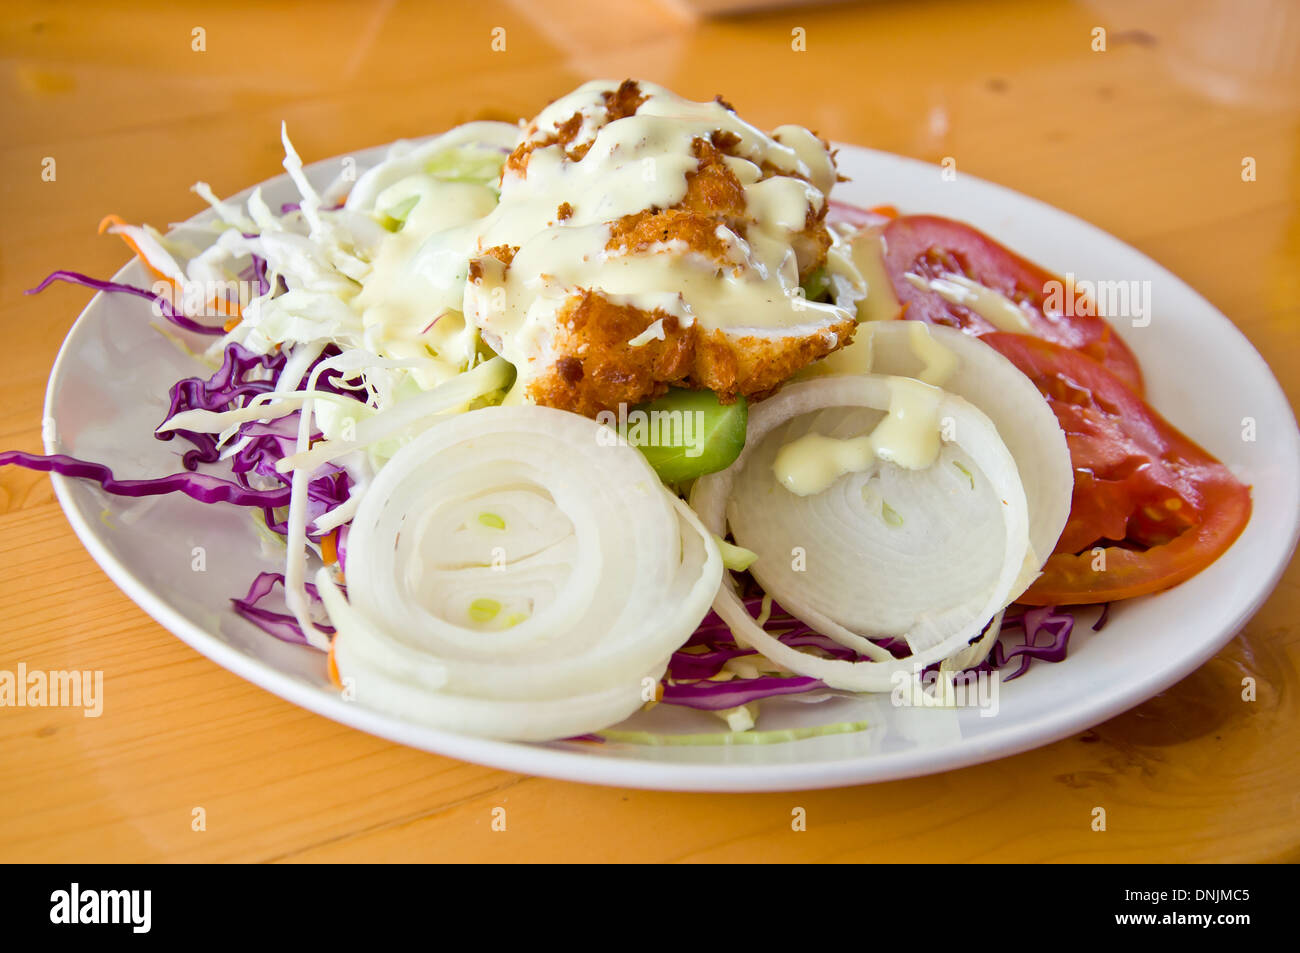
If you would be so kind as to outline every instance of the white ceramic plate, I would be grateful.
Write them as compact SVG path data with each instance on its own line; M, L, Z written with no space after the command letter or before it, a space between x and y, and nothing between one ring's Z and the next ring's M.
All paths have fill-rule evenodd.
M1150 281L1155 317L1148 328L1118 327L1141 359L1152 404L1254 486L1254 517L1232 549L1200 575L1172 591L1119 605L1102 633L1092 633L1083 614L1064 664L1035 664L1026 676L1001 686L997 713L891 707L886 696L809 704L783 700L766 703L759 727L775 729L865 719L869 730L776 744L736 746L654 746L578 743L521 744L473 739L416 726L343 700L327 681L323 655L266 636L229 611L229 597L243 593L255 571L280 568L271 553L264 554L248 517L238 509L166 497L135 501L108 496L96 485L54 477L55 491L76 533L107 574L159 623L220 665L296 704L375 735L445 755L519 772L601 784L682 790L749 791L831 787L935 772L1002 757L1068 736L1124 711L1188 675L1235 635L1277 582L1295 546L1300 508L1300 442L1291 408L1262 358L1224 316L1172 274L1127 245L1072 216L995 185L963 175L945 182L934 165L845 145L838 160L851 181L837 188L837 199L865 206L883 203L965 219L1047 268L1089 279ZM169 385L204 369L151 327L149 304L125 295L98 295L66 337L46 393L47 449L109 464L120 478L177 472L179 444L154 440L152 430L165 416ZM660 706L631 720L636 727L660 731L717 731L722 724L712 715ZM298 198L283 175L263 187L273 205ZM321 187L341 168L339 159L316 163L308 172ZM148 285L144 269L133 260L116 279ZM355 155L361 168L380 160L382 148ZM1254 418L1257 440L1242 440L1243 418ZM194 571L196 546L204 550L205 571Z

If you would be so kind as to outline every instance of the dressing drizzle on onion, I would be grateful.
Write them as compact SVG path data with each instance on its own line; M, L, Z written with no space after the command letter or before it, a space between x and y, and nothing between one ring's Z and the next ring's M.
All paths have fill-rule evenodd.
M730 576L721 589L714 607L738 638L789 669L850 691L889 691L898 672L910 674L964 650L1026 585L1026 572L1039 569L1030 542L1028 505L1015 460L990 419L967 400L939 391L932 420L917 426L940 425L941 446L929 465L909 467L875 457L847 471L821 491L798 496L781 485L773 466L782 448L814 431L834 440L871 436L897 405L899 392L917 383L911 379L869 374L826 376L794 384L751 409L746 449L729 469L700 479L693 489L692 503L708 530L724 537L730 528L737 544L759 554L749 571L766 592L800 619L832 638L867 655L871 661L851 662L816 657L787 646L764 631L747 613ZM887 638L906 640L912 655L897 660L873 642Z

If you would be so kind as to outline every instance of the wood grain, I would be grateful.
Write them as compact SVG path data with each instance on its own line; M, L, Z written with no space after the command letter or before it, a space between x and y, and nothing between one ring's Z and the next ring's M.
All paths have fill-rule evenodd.
M1273 7L1240 13L1240 30L1213 19L1215 5L1001 2L839 5L697 22L672 5L584 3L472 3L451 12L415 3L264 5L214 10L192 3L136 4L114 13L101 5L10 3L0 31L5 139L0 144L0 314L8 358L0 382L0 447L38 449L44 383L59 343L89 295L64 287L32 299L20 293L57 266L110 275L124 259L120 246L93 233L104 212L161 224L190 217L201 204L186 189L199 176L225 194L279 172L278 121L286 119L305 158L324 157L481 117L518 118L591 76L642 75L700 99L722 93L760 126L802 121L825 135L931 160L953 155L961 170L992 179L1086 218L1162 261L1229 315L1270 361L1293 402L1300 399L1300 212L1294 64L1261 63L1249 20ZM64 709L0 708L0 860L322 861L363 860L607 861L1300 860L1300 678L1300 574L1294 565L1245 631L1211 662L1162 696L1074 738L997 763L891 784L798 794L703 796L597 788L513 775L397 747L300 710L218 668L156 626L106 579L73 537L43 476L0 470L0 667L104 669L112 704L98 720ZM1198 61L1197 16L1219 37L1212 84ZM1089 48L1094 26L1111 31L1106 53ZM1242 182L1242 157L1256 157L1258 181ZM1257 678L1258 699L1241 701L1241 678ZM1107 808L1108 830L1091 830L1093 807ZM507 807L507 830L491 830L492 808ZM807 831L791 831L792 808L806 808ZM57 160L57 181L41 181L43 158ZM506 51L491 50L492 28L506 29ZM807 52L790 49L793 29L805 30ZM191 830L193 808L206 810L206 831ZM205 52L192 50L193 29L204 29Z

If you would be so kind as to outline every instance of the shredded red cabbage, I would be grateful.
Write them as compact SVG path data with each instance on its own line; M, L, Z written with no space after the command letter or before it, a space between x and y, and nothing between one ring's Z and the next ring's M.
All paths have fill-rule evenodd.
M309 524L326 512L345 502L349 497L351 480L346 471L332 464L326 464L321 467L325 474L315 478L308 483L306 494L306 519ZM264 515L267 526L275 533L288 536L287 518L277 518L275 514L267 510ZM319 542L323 534L309 532L307 537L315 542ZM288 475L284 475L287 490L289 482Z
M1011 659L1019 657L1021 661L1015 672L1003 680L1010 681L1023 675L1028 669L1033 659L1059 663L1065 659L1069 640L1075 624L1074 616L1053 606L1025 608L1015 612L1008 610L1002 625L1003 632L1022 630L1026 633L1023 642L1007 650L999 639L994 645L987 660L978 669L987 666L989 670L1001 670ZM1050 641L1040 645L1039 640L1044 633Z
M157 478L122 480L115 478L107 466L60 454L46 456L18 451L0 452L0 466L13 465L44 472L55 472L64 476L96 481L108 492L114 495L138 498L179 492L204 503L226 502L241 506L262 507L275 507L288 505L290 492L288 486L271 490L256 490L212 475L193 473L179 473Z
M714 612L708 614L684 646L672 655L663 683L662 702L707 710L722 710L772 697L825 690L827 686L818 679L800 676L766 676L713 681L731 659L759 654L755 650L738 645L728 625ZM1011 681L1024 673L1034 659L1057 663L1065 658L1075 617L1054 607L1011 607L1003 618L1002 632L1025 631L1024 642L1008 649L999 641L975 671L1001 670L1014 658L1020 658L1019 668L1004 680ZM765 628L791 647L814 648L827 657L849 661L863 661L867 658L819 633L773 602ZM874 640L897 658L907 657L909 650L903 639ZM753 618L761 612L763 597L754 595L742 601ZM1099 630L1106 621L1109 605L1092 628Z
M258 368L278 374L283 368L286 357L281 353L258 355L233 342L225 348L221 368L210 378L191 377L177 382L170 388L170 405L164 422L180 412L196 409L220 412L239 406L236 401L274 390L274 381L267 379L248 380L249 373ZM214 463L220 456L216 435L185 430L155 432L156 439L169 440L179 436L193 444L195 448L182 454L182 464L188 470L194 470L199 463Z
M677 680L708 679L718 674L723 668L726 662L734 658L758 654L755 650L734 645L728 647L713 647L702 653L687 652L679 650L671 656L668 670L670 677Z
M283 586L285 578L281 573L262 572L255 578L244 598L231 600L235 612L269 634L284 641L296 644L308 644L301 627L293 615L272 611L257 604L269 596L277 583ZM318 591L312 583L304 583L305 589L314 603L320 603ZM317 626L322 632L332 635L335 631L331 626L321 624Z
M281 216L286 215L292 212L301 211L301 204L297 202L282 203L281 208ZM332 206L327 207L323 210L330 211L336 211L344 208L346 201L346 197ZM511 150L505 150L507 153Z
M201 464L214 464L222 458L216 435L186 430L155 432L157 440L183 439L193 447L180 455L185 472L154 479L118 480L107 466L62 455L43 456L24 452L0 452L0 466L14 465L98 482L107 492L132 498L181 492L203 503L227 502L260 509L269 529L287 536L287 519L277 513L290 503L292 477L275 469L278 461L296 450L300 412L266 423L251 420L240 425L233 439L236 449L230 456L234 481L196 472ZM221 367L208 378L192 377L177 382L169 389L170 403L165 420L193 408L219 413L247 405L248 399L273 390L286 362L286 353L257 354L233 341L226 346ZM37 294L57 280L103 292L129 294L152 302L164 317L187 331L208 335L223 334L222 326L206 326L177 311L167 297L133 285L96 279L74 271L58 270L26 293ZM260 573L244 598L232 600L235 612L270 634L287 642L307 643L295 617L259 605L285 577L275 573ZM344 468L328 463L317 470L306 491L308 523L349 499L353 481ZM364 402L368 396L364 388L342 382L342 371L331 369L320 374L316 388ZM271 291L266 260L255 254L240 277L257 281L260 295ZM342 525L334 532L340 570L345 567L348 526ZM318 363L341 353L334 345L324 348L297 386L301 391ZM319 601L314 586L305 586L312 599ZM324 534L309 534L308 538L319 544ZM297 204L285 204L283 212L295 211ZM280 290L287 290L281 277Z
M709 612L683 648L671 655L663 685L662 702L706 710L723 710L781 695L799 694L826 689L826 685L818 679L802 676L767 675L754 678L737 678L726 681L713 680L729 660L758 654L754 649L739 646L726 623L714 612ZM832 658L860 662L865 657L816 632L773 602L767 625L782 642L793 647L811 647ZM752 616L760 611L762 599L756 596L744 601Z
M65 270L51 272L38 286L27 290L25 294L37 294L44 290L53 282L60 281L83 286L97 291L109 293L126 293L152 301L157 305L163 316L179 327L195 333L207 335L219 335L225 333L222 326L209 326L198 323L182 313L176 311L165 297L148 290L125 284L92 278L81 273Z
M171 387L171 402L164 422L183 410L198 409L220 412L242 406L250 397L273 390L276 382L265 375L279 376L287 359L283 353L259 355L234 342L226 346L221 367L208 380L200 377L186 378ZM253 489L252 478L255 474L263 483L291 485L291 476L277 471L276 463L296 450L300 412L296 412L269 422L248 421L240 425L232 442L240 448L231 456L231 468L239 484ZM349 499L352 481L344 469L331 464L322 467L306 489L308 523ZM221 456L215 435L181 429L155 433L156 438L166 440L178 435L195 446L181 457L186 469L195 469L199 463L215 463ZM363 401L364 393L341 383L341 371L329 368L318 376L317 389ZM263 507L265 521L271 530L287 536L287 520L273 513L274 506ZM300 390L306 387L312 371L320 362L340 353L336 346L325 348L298 384ZM318 544L322 534L307 534Z
M266 295L270 289L270 286L267 275L268 267L265 259L256 255L251 255L254 274L259 282L259 295Z
M781 695L798 694L827 688L820 680L811 677L762 676L757 678L722 681L668 682L664 684L662 702L705 710L723 710Z

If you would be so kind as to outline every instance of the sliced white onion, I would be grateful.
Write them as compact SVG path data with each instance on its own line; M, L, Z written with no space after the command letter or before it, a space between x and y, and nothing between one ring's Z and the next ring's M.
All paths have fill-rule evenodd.
M1065 437L1050 406L1029 379L1004 356L978 339L952 328L915 321L887 321L859 325L858 336L870 335L870 371L878 374L917 377L925 372L928 346L917 338L928 336L933 345L952 356L940 377L931 382L977 406L991 420L1016 462L1028 505L1031 547L1041 563L1052 552L1069 516L1073 487L1073 470ZM852 348L864 343L856 338Z
M869 652L874 661L850 662L817 658L784 645L755 624L730 584L722 587L714 607L739 638L794 672L820 678L835 688L858 691L889 691L895 672L910 672L964 649L1017 594L1029 549L1027 505L1015 463L990 420L966 400L946 393L939 399L938 416L947 432L936 462L921 470L878 461L860 472L848 473L822 492L799 497L778 484L771 467L781 446L812 430L836 438L869 433L890 406L892 379L875 375L825 377L792 385L751 409L745 450L730 468L697 481L691 502L708 530L724 536L729 523L738 544L759 554L750 571L761 586L789 612L830 637L865 653L866 638L905 638L913 655L900 661ZM887 509L898 516L897 522L883 518Z
M662 675L672 652L684 643L710 608L723 568L717 546L691 510L665 489L640 452L618 441L614 432L585 417L537 406L483 408L438 422L391 457L368 489L349 530L346 600L319 574L327 610L338 631L333 648L341 677L353 679L358 701L437 727L484 736L529 740L556 738L604 728L636 711Z
M940 670L946 672L959 672L979 665L988 657L1001 632L1005 610L998 613L991 621L980 639L944 659L940 666Z

